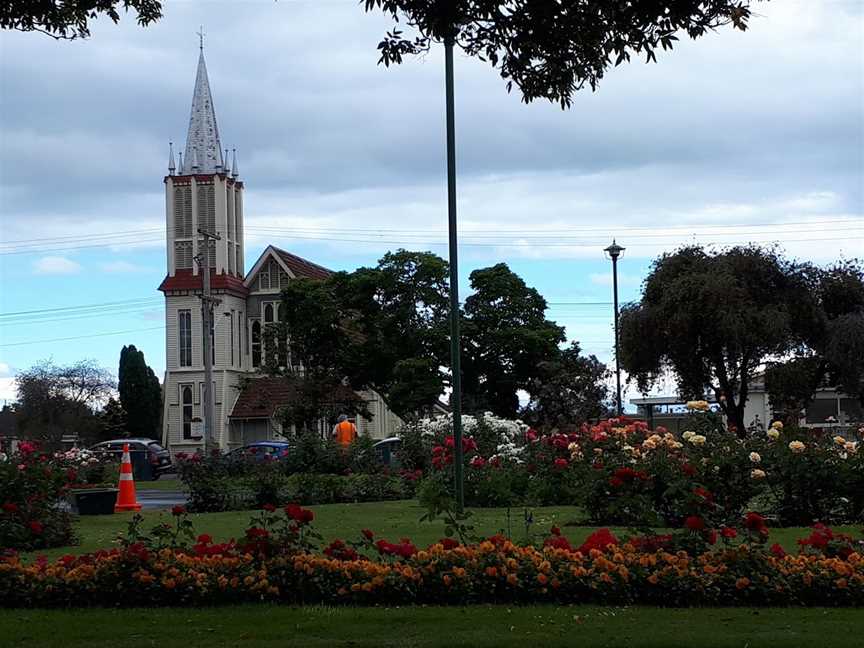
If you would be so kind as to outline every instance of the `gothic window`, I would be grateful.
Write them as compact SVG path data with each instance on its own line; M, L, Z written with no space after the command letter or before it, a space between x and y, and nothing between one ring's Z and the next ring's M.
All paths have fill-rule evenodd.
M199 185L197 196L198 224L200 228L210 232L215 233L216 224L215 223L215 196L213 184L207 185Z
M183 439L189 439L192 437L192 421L194 413L193 398L193 390L191 385L180 385L181 393L182 420L183 430Z
M261 269L259 273L259 290L268 290L270 287L270 282L269 265L265 264Z
M264 320L265 324L273 323L274 319L274 311L272 302L267 302L264 307Z
M178 343L179 367L185 367L192 366L192 357L191 310L178 310Z
M256 320L252 325L251 343L252 349L252 366L258 368L261 364L261 322Z
M192 199L191 188L188 186L175 186L174 195L175 238L192 238Z

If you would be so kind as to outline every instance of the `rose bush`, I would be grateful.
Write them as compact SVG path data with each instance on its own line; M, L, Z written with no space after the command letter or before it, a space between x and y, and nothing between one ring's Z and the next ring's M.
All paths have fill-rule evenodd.
M10 455L0 463L0 549L31 550L71 544L74 539L70 515L58 508L60 501L66 494L69 484L77 479L77 473L72 469L55 461L52 455L43 452L33 443L21 442L16 453Z

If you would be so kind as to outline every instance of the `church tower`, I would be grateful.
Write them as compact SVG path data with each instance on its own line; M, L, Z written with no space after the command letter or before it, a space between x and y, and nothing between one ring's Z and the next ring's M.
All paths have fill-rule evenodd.
M185 148L175 159L174 144L169 144L168 175L164 177L166 205L167 276L159 287L166 297L166 367L163 424L163 441L177 451L195 452L204 445L202 425L205 392L203 351L205 331L202 326L203 267L209 268L212 295L218 300L213 309L213 324L210 331L213 366L213 389L216 414L214 433L217 443L224 449L229 444L228 418L238 394L237 386L246 367L243 350L247 335L246 299L249 289L244 285L243 196L244 186L239 176L236 152L222 148L202 45L199 57ZM204 237L201 231L215 237Z

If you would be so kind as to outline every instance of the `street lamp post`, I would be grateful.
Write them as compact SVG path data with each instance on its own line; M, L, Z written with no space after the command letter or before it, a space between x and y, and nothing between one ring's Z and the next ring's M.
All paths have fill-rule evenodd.
M618 259L624 251L625 248L618 245L613 238L613 243L604 250L612 262L613 268L613 287L614 309L614 332L615 340L614 344L617 400L616 400L618 416L623 416L623 410L619 355L619 318L618 295L617 264Z

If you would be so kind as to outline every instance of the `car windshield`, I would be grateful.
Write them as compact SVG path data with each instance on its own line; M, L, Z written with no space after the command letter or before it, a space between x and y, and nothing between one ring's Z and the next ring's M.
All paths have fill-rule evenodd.
M164 450L164 449L159 443L155 442L151 442L147 445L152 451L156 452L160 452Z

